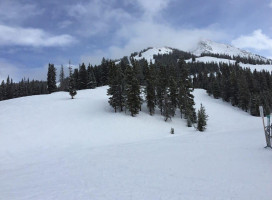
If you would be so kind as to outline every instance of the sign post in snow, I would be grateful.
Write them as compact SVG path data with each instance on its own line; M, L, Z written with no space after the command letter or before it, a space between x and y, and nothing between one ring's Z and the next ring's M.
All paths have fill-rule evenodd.
M267 127L265 126L264 117L263 107L261 106L259 106L260 115L262 118L264 130L266 142L267 146L265 148L269 147L272 148L271 146L270 135L270 115L267 116L267 123L268 121Z

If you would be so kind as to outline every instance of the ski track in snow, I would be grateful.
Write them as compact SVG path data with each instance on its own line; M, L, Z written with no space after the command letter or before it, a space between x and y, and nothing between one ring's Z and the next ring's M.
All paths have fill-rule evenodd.
M200 108L200 102L204 105L209 116L208 129L203 133L198 132L191 128L186 128L186 122L177 115L171 122L164 122L162 117L158 113L154 116L149 116L145 104L142 111L136 118L123 113L114 113L108 104L108 98L106 92L107 87L101 87L96 89L80 91L74 100L69 99L68 93L60 92L49 95L45 95L26 97L0 102L0 200L61 199L65 200L80 199L93 200L116 199L120 200L135 199L169 199L178 200L182 199L219 200L234 199L270 200L272 195L271 184L272 151L264 148L265 142L261 119L250 115L222 101L209 97L204 90L198 89L194 91L196 107ZM171 127L175 128L175 135L169 134Z

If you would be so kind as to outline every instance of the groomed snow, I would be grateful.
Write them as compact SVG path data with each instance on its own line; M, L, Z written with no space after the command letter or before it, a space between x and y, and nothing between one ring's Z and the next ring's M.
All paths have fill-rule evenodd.
M154 47L153 47L142 53L141 52L141 56L139 56L139 54L134 57L135 60L140 60L144 58L145 59L149 62L151 61L153 64L155 61L153 57L155 55L161 54L161 55L165 54L169 54L173 52L173 50L169 48L165 47L158 48Z
M194 90L197 108L203 103L209 116L207 132L199 133L192 128L187 128L185 122L177 116L170 122L164 122L161 115L149 116L145 107L137 117L131 117L123 113L114 113L107 103L106 86L92 90L78 91L77 99L71 100L67 93L60 92L49 95L34 96L21 98L0 102L0 199L7 200L32 200L43 199L72 200L76 199L85 200L108 200L115 199L122 200L133 199L137 200L164 199L178 200L183 199L203 199L208 200L212 199L253 200L259 199L270 200L272 195L271 182L272 151L264 148L265 142L261 119L250 115L221 101L209 97L204 90ZM175 128L175 135L169 134L171 127Z

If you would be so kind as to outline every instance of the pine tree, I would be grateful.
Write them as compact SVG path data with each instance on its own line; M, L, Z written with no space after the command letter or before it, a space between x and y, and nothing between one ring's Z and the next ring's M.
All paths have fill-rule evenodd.
M202 105L202 103L199 111L198 109L198 115L197 119L198 117L197 124L197 129L202 132L203 131L206 129L207 123L208 115L206 115L206 113L205 109Z
M248 111L249 107L250 98L250 94L248 86L248 84L244 75L241 75L240 79L237 81L239 81L238 84L239 89L238 98L238 106L243 109L243 110Z
M166 122L169 118L170 120L173 115L174 117L175 109L172 102L171 103L171 98L169 94L165 94L164 96L162 109L162 114L164 117L164 119Z
M47 78L47 88L49 93L55 92L57 88L56 85L56 67L55 69L54 64L51 64L49 63Z
M107 92L108 95L112 95L111 96L109 99L109 104L114 108L115 112L118 110L123 111L123 108L125 104L124 90L123 85L123 75L120 66L116 66L113 61L110 64L109 71L109 75L108 80L109 84L109 88Z
M148 67L146 70L146 99L147 105L150 115L153 115L155 111L156 102L155 85L155 71L154 66L150 66L150 70Z
M164 96L166 93L166 88L168 84L167 85L166 71L165 67L161 65L159 69L159 72L156 79L156 102L161 113L162 115L163 105Z
M79 89L86 89L87 87L87 83L88 79L87 81L88 78L87 71L84 63L82 63L82 64L79 68Z
M250 114L254 116L258 116L260 115L259 112L260 101L258 96L254 94L254 95L251 96L250 101L250 109L249 107L250 111Z
M133 116L134 116L139 113L139 112L141 108L141 100L142 102L140 95L140 86L138 81L131 67L128 67L126 70L126 75L125 80L126 84L125 89L126 108L130 111L132 117Z
M101 84L102 86L107 85L108 85L108 81L109 65L109 61L107 61L104 57L101 62L101 75L100 73L101 77Z
M87 76L88 74L87 83L87 87L88 89L92 89L96 88L97 84L96 79L94 73L94 68L89 64L88 68L87 69Z
M182 117L184 116L185 119L187 119L187 126L190 127L192 126L192 123L196 123L196 113L194 107L195 103L194 102L194 97L192 93L193 92L192 83L191 78L190 80L188 69L184 61L180 61L179 64L179 71L180 75L179 80L178 101L178 105L180 110L181 116Z
M76 89L75 83L74 76L72 72L72 68L69 66L69 93L72 99L74 99L74 96L77 94Z
M173 115L172 116L176 115L175 114L175 110L178 104L177 99L178 99L178 95L177 84L173 77L170 77L169 84L169 93L171 102L173 109L173 113L172 113Z
M77 90L81 89L80 88L79 76L79 72L78 69L74 69L73 78L74 84L74 88Z
M59 77L60 87L59 86L60 91L64 91L65 89L65 79L64 68L62 64L61 66L60 73Z

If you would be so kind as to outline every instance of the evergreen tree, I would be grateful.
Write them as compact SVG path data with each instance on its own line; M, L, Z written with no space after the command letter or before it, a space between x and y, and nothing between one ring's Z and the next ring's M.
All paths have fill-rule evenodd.
M243 109L243 110L248 111L249 107L250 98L250 94L248 86L248 84L244 75L242 75L238 81L239 81L238 84L239 89L238 98L238 106Z
M127 67L125 76L125 80L126 84L125 89L126 108L130 111L132 117L133 116L134 116L139 113L139 112L141 108L141 100L142 102L140 95L140 86L138 81L131 67Z
M76 91L76 87L75 83L74 74L72 73L72 69L69 65L69 93L72 99L74 99L74 97L77 93Z
M171 102L173 109L173 113L172 113L173 115L172 116L176 115L175 114L175 110L178 104L177 99L178 99L178 95L177 84L173 77L170 77L169 84L169 93L171 101Z
M186 120L187 118L187 126L190 127L192 126L192 123L196 123L196 113L194 107L195 103L194 102L194 97L192 93L193 92L192 83L191 79L190 79L187 66L185 62L184 61L180 61L179 64L179 71L180 75L179 80L178 102L179 110L180 108L181 117L185 116L184 117Z
M207 123L208 115L206 115L206 113L205 109L202 105L202 103L199 111L198 109L198 113L197 117L198 115L197 119L198 117L197 124L197 129L202 132L203 131L206 129Z
M49 63L47 78L47 88L49 93L55 92L57 88L56 85L56 67L55 69L54 64L51 64Z
M168 84L167 85L166 71L165 67L161 65L159 68L159 72L157 76L156 83L156 100L158 107L160 110L160 111L162 115L163 108L163 104L164 96L166 93L166 88Z
M250 109L249 107L250 111L250 114L254 116L258 116L260 115L259 112L260 101L258 96L254 94L254 95L251 96L250 101Z
M96 79L94 73L94 68L89 64L88 68L87 69L87 76L88 74L87 83L87 87L88 89L92 89L96 88L97 84Z
M86 89L87 87L88 76L86 68L84 63L82 63L82 64L79 68L79 89Z
M162 112L163 117L164 115L164 119L166 122L169 118L170 120L173 115L174 117L175 109L172 102L171 103L171 98L169 94L166 93L164 96L163 102L163 106L162 107L163 109Z
M154 66L150 66L150 70L148 67L146 70L146 97L147 105L150 115L153 115L155 111L156 102L155 85L155 71Z
M73 78L74 84L74 88L77 90L81 89L80 88L79 73L78 69L74 69Z
M60 73L59 77L60 87L59 86L60 91L64 91L65 89L65 77L64 68L62 64L61 66Z
M123 111L123 108L125 104L124 90L123 85L123 75L121 69L119 65L117 66L112 62L110 63L109 71L109 75L108 79L109 85L108 93L107 94L112 96L109 99L109 104L114 108L115 112L119 109L121 111Z
M102 86L107 85L108 85L108 78L109 68L108 64L109 66L109 61L107 61L104 57L101 62L101 75L100 73L101 78L100 81L101 79L101 84Z

